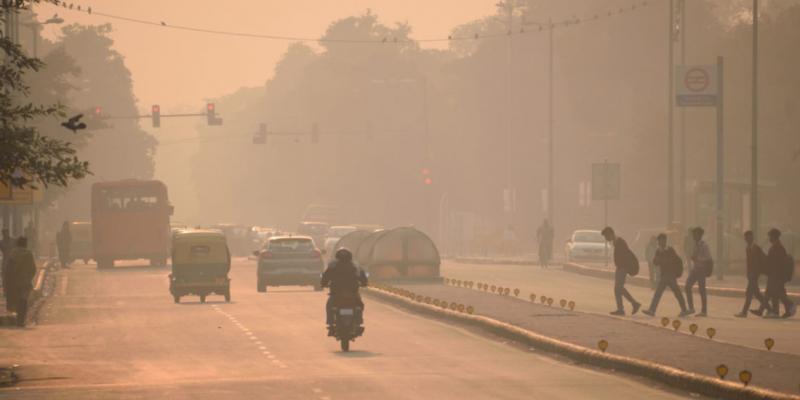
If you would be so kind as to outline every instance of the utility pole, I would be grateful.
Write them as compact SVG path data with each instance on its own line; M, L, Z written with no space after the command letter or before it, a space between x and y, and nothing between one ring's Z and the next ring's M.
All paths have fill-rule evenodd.
M716 270L718 280L722 280L727 268L727 260L723 260L724 228L724 167L724 117L724 60L722 56L717 56L717 107L716 111L717 129L717 171L716 228L716 255L719 266Z
M554 71L553 67L554 61L554 27L551 19L548 20L549 36L549 61L548 72L549 78L548 101L549 105L548 128L548 178L547 201L547 212L550 226L554 226L554 144L554 77L553 75Z
M750 201L751 229L757 239L759 225L758 178L758 40L759 4L758 0L753 0L753 12L752 62L752 112L751 143L751 178Z
M667 227L674 221L674 154L673 131L674 118L673 113L673 89L674 83L673 79L674 51L673 43L674 39L674 0L669 0L668 48L668 81L667 122L667 139L668 143L667 150L667 182Z
M512 128L511 97L512 71L513 36L511 33L513 29L513 14L516 0L506 0L508 13L507 18L508 45L507 50L506 90L506 184L509 208L508 211L508 222L512 221L512 216L515 210L514 195L512 191L511 176L512 141L511 137Z
M681 158L680 160L679 179L680 187L678 192L679 194L680 220L685 229L687 223L686 202L686 165L687 161L686 154L686 147L685 109L681 106L680 111ZM679 0L680 14L680 46L681 44L680 55L681 65L686 65L686 0Z

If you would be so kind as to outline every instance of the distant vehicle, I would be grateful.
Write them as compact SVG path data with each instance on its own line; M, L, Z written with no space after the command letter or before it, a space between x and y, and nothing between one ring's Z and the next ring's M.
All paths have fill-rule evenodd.
M70 223L70 230L72 241L70 252L71 258L70 262L80 259L86 264L93 258L92 241L92 225L88 222L74 221Z
M303 221L314 222L323 222L329 224L329 225L338 223L341 217L339 207L331 205L311 204L306 209L303 215Z
M92 237L93 257L97 262L99 268L112 268L116 260L148 259L153 266L164 266L169 255L170 239L170 217L173 213L173 207L169 204L166 185L156 180L130 180L99 182L92 185L91 211L92 217Z
M231 258L224 233L214 230L184 230L176 233L172 240L172 272L169 276L170 280L170 291L176 304L180 302L181 297L188 295L199 295L201 304L205 302L207 295L214 293L224 296L226 302L230 302L231 297L228 273L230 269Z
M575 260L598 261L604 261L612 252L611 248L606 248L607 244L604 238L599 231L593 230L575 230L565 245L565 253L568 263Z
M322 222L305 221L299 224L296 232L301 235L305 235L311 237L318 248L324 246L325 238L328 232L330 225L326 223Z
M285 286L290 285L313 286L316 291L321 290L320 283L320 275L324 270L324 264L320 250L315 245L310 236L276 236L269 239L262 250L253 253L258 257L257 278L257 292L267 292L267 286Z
M171 221L173 222L170 222L170 228L171 232L173 235L179 231L189 229L188 225L184 223L175 221Z
M329 229L324 242L324 246L325 254L333 255L334 250L335 246L341 238L347 234L359 229L355 226L334 226Z
M234 224L218 224L211 227L224 233L227 239L232 255L237 256L244 256L249 255L254 250L259 248L261 244L254 230L250 226Z

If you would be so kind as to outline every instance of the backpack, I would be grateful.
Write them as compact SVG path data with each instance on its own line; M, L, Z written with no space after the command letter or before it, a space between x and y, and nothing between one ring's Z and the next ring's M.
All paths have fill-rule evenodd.
M793 278L795 267L795 261L792 255L787 255L784 268L785 268L785 277L786 282L791 282Z
M682 258L672 249L672 251L670 252L674 269L674 275L676 279L681 277L683 273L684 269L684 266Z
M714 261L713 259L709 259L709 260L701 264L696 265L695 268L699 270L703 275L703 276L707 278L712 276L714 267Z
M639 272L639 262L635 254L628 248L627 254L628 252L627 269L628 275L632 276L636 276Z

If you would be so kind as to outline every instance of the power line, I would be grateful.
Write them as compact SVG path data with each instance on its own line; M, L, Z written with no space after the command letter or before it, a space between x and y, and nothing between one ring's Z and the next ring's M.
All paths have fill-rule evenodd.
M589 22L633 12L642 7L650 5L648 0L634 1L629 6L610 9L603 13L595 13L581 18L574 16L550 23L546 22L525 21L525 25L531 25L538 26L538 29L526 30L524 27L517 31L509 30L505 33L477 34L470 35L415 39L399 38L354 39L316 38L309 36L299 36L255 33L231 31L189 26L169 24L163 21L154 21L101 12L90 6L84 6L57 0L48 0L48 4L71 11L85 13L110 19L162 28L192 32L225 36L299 42L338 43L367 44L398 43L463 41L489 39L517 35L526 35L553 29L564 28L584 22Z

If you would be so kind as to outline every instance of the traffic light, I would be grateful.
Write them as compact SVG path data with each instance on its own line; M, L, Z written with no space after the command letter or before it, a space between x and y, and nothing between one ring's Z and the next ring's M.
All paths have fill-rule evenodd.
M319 141L319 135L318 126L316 122L312 124L311 138L311 142L314 143L318 143Z
M217 118L215 108L215 103L207 103L206 111L207 121L207 125L212 126L222 125L222 118Z
M421 170L421 174L423 178L423 183L426 185L431 185L433 184L433 180L431 174L431 169L424 166Z
M160 110L160 106L158 105L152 105L151 112L152 123L152 127L156 128L160 127L160 117L161 119Z
M94 117L96 118L100 118L102 115L102 107L98 106L97 105L94 109Z
M267 136L267 128L265 123L261 123L258 131L254 133L253 140L253 144L266 144Z

